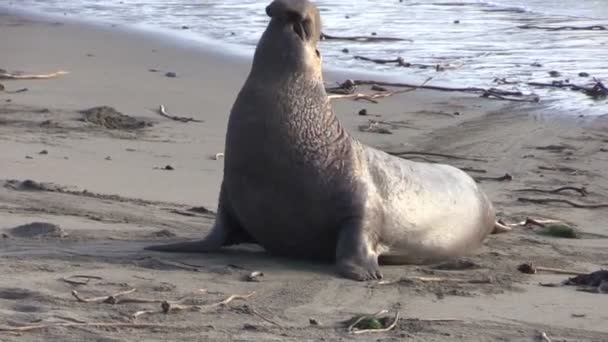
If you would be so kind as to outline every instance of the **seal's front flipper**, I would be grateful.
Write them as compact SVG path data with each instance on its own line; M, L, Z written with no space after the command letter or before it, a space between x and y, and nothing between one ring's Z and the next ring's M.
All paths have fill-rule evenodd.
M380 279L383 277L378 263L378 256L375 250L376 243L369 238L362 227L360 223L350 223L341 228L337 242L336 255L336 260L337 272L344 277L355 280L362 281Z

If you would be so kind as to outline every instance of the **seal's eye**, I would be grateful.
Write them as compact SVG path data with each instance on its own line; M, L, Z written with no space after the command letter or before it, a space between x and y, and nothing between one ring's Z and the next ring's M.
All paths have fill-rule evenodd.
M321 56L320 53L318 49L315 50L315 51L318 58L322 57Z

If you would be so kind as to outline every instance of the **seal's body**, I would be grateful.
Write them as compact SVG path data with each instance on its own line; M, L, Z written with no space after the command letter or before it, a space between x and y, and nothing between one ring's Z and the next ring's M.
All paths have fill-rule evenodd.
M209 236L200 241L148 247L147 249L180 252L211 252L227 245L248 242L258 243L271 253L287 256L326 260L335 260L340 274L352 279L363 280L382 278L377 259L396 264L432 262L462 255L476 248L494 228L494 212L490 202L471 177L459 169L446 165L415 162L395 157L362 144L349 135L333 112L324 88L321 71L321 59L316 47L321 31L318 10L306 0L276 0L265 9L271 20L257 47L250 73L234 104L229 118L224 161L224 176L221 187L216 221Z

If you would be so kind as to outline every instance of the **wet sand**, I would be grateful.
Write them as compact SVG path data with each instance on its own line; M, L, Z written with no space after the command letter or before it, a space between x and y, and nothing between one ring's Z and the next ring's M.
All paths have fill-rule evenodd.
M471 95L419 90L380 100L378 104L334 99L336 112L349 131L369 145L392 151L422 151L470 158L458 159L424 155L409 157L447 163L469 170L476 177L514 176L512 181L481 181L505 222L516 222L529 216L564 220L582 232L582 239L565 239L539 235L536 229L516 227L509 233L491 236L482 249L465 258L475 266L464 270L442 270L432 266L382 266L387 281L412 276L447 278L440 282L361 283L335 277L332 266L272 257L253 245L232 248L223 253L204 255L175 255L142 251L143 245L206 235L213 221L213 212L191 209L199 206L215 211L223 161L211 158L222 150L229 109L248 72L250 62L198 47L116 27L97 27L0 13L1 69L41 73L67 69L70 74L47 80L0 80L6 89L0 93L0 233L0 327L72 322L85 326L54 327L23 332L0 332L1 341L80 340L128 341L207 340L273 341L362 340L462 341L485 340L535 341L544 330L553 340L608 341L608 295L578 291L575 286L541 287L538 283L558 283L570 276L545 274L524 275L516 267L524 262L588 272L608 267L608 210L575 208L563 203L537 204L518 201L519 197L564 199L580 203L608 203L608 117L568 117L545 109L542 104L522 104L477 98ZM245 301L236 300L225 306L202 306L199 311L185 311L129 317L141 309L159 310L160 303L82 303L70 293L74 289L83 297L105 296L130 289L138 290L121 298L173 300L188 296L183 304L207 305L221 301L231 295L255 293ZM402 318L391 332L350 335L341 322L359 314L383 310L399 310ZM83 119L82 110L105 105L149 124L141 129L113 129ZM553 194L514 191L523 188L553 189L563 186L585 187L590 193L584 197L574 192ZM365 133L357 128L377 119L393 134ZM183 123L162 117L155 111L162 103L171 114L204 121ZM26 229L11 229L34 222L49 223L47 234L36 235ZM364 76L341 72L326 72L327 83ZM138 323L133 326L91 326L81 322ZM258 283L244 280L253 270L265 273ZM453 279L492 280L488 283L459 283ZM361 108L381 117L357 115ZM6 93L26 87L27 92Z

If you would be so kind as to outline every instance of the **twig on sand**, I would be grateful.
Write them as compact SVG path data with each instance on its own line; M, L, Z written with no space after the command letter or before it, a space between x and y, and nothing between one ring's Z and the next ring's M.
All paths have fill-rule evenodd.
M543 341L546 342L552 342L552 341L549 337L546 332L541 332L540 336Z
M510 227L517 226L523 226L534 225L538 226L543 227L547 224L562 223L564 222L560 220L548 219L540 219L526 218L525 220L518 222L507 224L499 221L500 223Z
M258 311L254 308L249 306L245 306L245 310L247 314L248 313L254 315L267 322L273 325L279 327L283 327L280 324L268 318L263 315Z
M520 272L528 274L535 274L541 272L549 273L554 274L579 275L585 275L589 273L577 271L558 268L552 268L548 267L536 266L531 263L525 263L518 266L517 268Z
M227 305L231 302L235 300L245 300L254 295L255 291L245 295L232 295L222 301L216 303L203 305L191 305L179 304L184 300L182 299L175 301L161 301L161 310L144 310L138 311L131 315L132 318L135 319L143 315L149 314L153 314L162 313L167 314L171 312L182 311L186 310L193 311L204 311L204 310Z
M104 278L98 276L80 275L72 275L74 276L65 277L61 278L61 280L67 283L74 285L85 285L89 283L91 279L100 280ZM86 279L83 281L79 280L75 280L74 278L79 279Z
M137 290L134 288L129 290L123 291L107 296L96 297L92 297L88 298L82 297L79 294L76 290L72 290L71 293L79 302L88 303L101 303L116 304L128 302L134 302L130 299L119 299L118 297L135 292Z
M456 64L452 65L448 64L427 64L413 63L407 62L401 57L390 59L379 59L371 58L357 55L353 58L360 60L372 62L378 64L395 64L400 67L417 67L423 69L434 69L437 71L442 71L448 69L454 69L458 68L462 66L462 64Z
M530 86L545 88L564 88L569 89L573 91L578 91L583 93L589 96L594 99L600 99L604 98L608 96L608 88L598 79L594 77L594 83L592 87L587 86L583 86L570 83L567 81L554 81L550 83L536 82L527 82L526 84Z
M566 26L552 27L546 26L526 25L522 25L517 27L520 29L540 29L549 31L570 30L607 30L608 28L605 26L598 25L586 26Z
M499 221L496 221L494 225L494 230L493 228L492 234L497 234L510 232L512 229L510 226L506 225Z
M416 281L424 282L428 283L439 282L453 282L458 283L481 284L490 284L494 282L491 278L477 279L448 278L444 277L429 277L411 276L407 276L394 280L387 280L379 281L376 285L389 285L401 283L410 283Z
M479 169L472 167L461 167L460 169L466 172L483 173L487 173L487 170L483 169Z
M171 115L170 114L166 112L164 105L160 104L158 112L161 116L168 118L172 120L186 123L189 122L202 122L204 121L188 117L183 117Z
M4 92L7 94L15 94L25 92L29 90L28 88L21 88L13 91L9 91L7 90ZM0 83L0 91L4 90L4 88Z
M478 158L470 157L459 156L446 154L429 152L417 151L386 151L386 153L397 156L410 155L422 155L440 157L450 159L467 160L472 161L487 162L487 160L482 159Z
M379 103L375 99L387 97L412 91L416 89L407 89L400 91L388 91L371 94L354 93L350 94L336 94L328 95L329 100L338 99L342 99L351 98L355 100L355 101L360 100L365 100L375 104Z
M589 204L579 203L563 199L541 198L518 198L518 201L522 202L526 202L539 204L558 203L564 203L576 208L595 209L604 208L608 208L608 203Z
M368 80L346 80L337 87L328 89L326 90L330 92L344 93L353 92L354 88L359 85L372 85L379 86L402 87L418 89L424 89L444 91L455 92L475 93L480 94L481 97L493 97L506 100L512 100L515 98L529 102L539 102L538 96L531 94L525 94L519 91L510 91L493 88L488 89L476 87L448 87L428 85L424 84L420 85L405 83L386 82L382 81Z
M495 177L482 176L474 177L474 178L477 182L490 180L495 181L509 181L513 180L513 176L508 173L505 173L503 176Z
M55 327L95 327L128 328L165 328L176 327L163 324L151 323L116 322L59 322L53 323L21 326L17 327L6 327L0 326L0 332L26 332L28 331L45 329Z
M337 36L329 35L321 32L320 40L343 40L363 42L375 42L398 41L408 41L413 42L413 40L404 38L385 37L375 36Z
M522 192L531 192L552 193L556 194L564 191L569 190L578 192L582 197L586 197L589 193L585 187L584 187L563 186L555 189L549 190L540 189L532 188L527 188L517 189L513 191Z
M0 79L18 80L33 79L47 79L52 78L63 75L67 74L70 72L60 70L56 72L45 74L34 74L14 73L10 73L6 71L0 71Z

